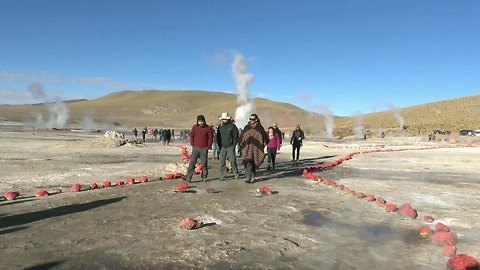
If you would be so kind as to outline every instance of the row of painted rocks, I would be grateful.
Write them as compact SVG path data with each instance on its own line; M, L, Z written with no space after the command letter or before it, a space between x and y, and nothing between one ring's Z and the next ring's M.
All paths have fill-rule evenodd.
M148 181L148 176L140 176L138 181L133 178L128 178L125 180L120 180L113 183L110 181L104 181L100 184L94 183L89 184L87 189L82 189L81 185L77 183L73 184L70 188L70 192L77 192L96 189L116 186L118 187L126 185L132 185L138 183L144 183ZM45 197L50 195L63 193L60 188L56 188L54 192L49 192L44 189L37 190L34 194L35 197ZM23 198L18 191L8 191L3 194L4 200L13 200ZM161 177L157 178L160 180L167 180L183 178L184 174L180 172L174 173L166 173ZM188 158L186 154L186 148L181 146L182 158L183 160L186 156ZM197 171L201 172L201 164L197 164L199 165Z
M363 192L356 191L342 184L338 184L336 181L323 179L318 175L313 174L310 170L319 169L328 169L336 166L358 154L364 154L382 152L391 152L411 150L428 149L439 148L437 147L431 147L429 148L420 148L398 149L394 150L388 149L379 149L367 151L350 153L343 157L332 162L319 165L313 165L307 168L303 169L303 176L323 184L341 191L343 194L350 195L368 202L376 202L377 206L383 208L385 212L397 212L402 219L415 219L418 215L417 211L408 203L404 203L399 207L394 203L390 203L381 197L373 194L366 194ZM426 239L430 238L431 242L436 245L441 246L443 255L450 258L447 263L448 269L456 270L479 269L479 263L477 259L466 254L457 254L456 244L458 242L456 237L447 226L441 223L435 224L433 230L431 226L434 221L432 216L426 215L423 217L425 224L419 228L419 236Z

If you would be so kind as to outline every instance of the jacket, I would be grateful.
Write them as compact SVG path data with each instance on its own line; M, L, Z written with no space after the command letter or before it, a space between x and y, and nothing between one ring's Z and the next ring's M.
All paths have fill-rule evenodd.
M210 149L212 145L213 139L213 130L210 126L206 125L200 126L199 124L195 124L192 128L190 137L190 141L191 145L200 148L206 148Z
M217 130L217 142L220 148L225 147L237 146L238 136L238 129L236 125L230 121L226 123L219 126Z

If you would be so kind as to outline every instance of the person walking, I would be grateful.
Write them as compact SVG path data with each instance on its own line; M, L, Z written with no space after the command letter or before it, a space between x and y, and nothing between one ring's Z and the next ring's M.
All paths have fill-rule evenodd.
M138 133L138 132L136 128L135 127L132 131L133 133L135 142L139 143L138 142L138 135L137 137Z
M262 125L261 124L257 114L251 114L248 124L244 127L242 133L240 137L240 146L243 159L242 163L244 164L245 169L246 183L252 183L255 181L255 177L256 171L260 166L263 162L265 158L264 148L268 143L268 137Z
M197 123L192 127L191 132L190 139L190 143L192 147L192 151L190 157L190 161L186 176L182 178L189 182L191 182L197 161L199 158L202 165L202 172L201 177L203 182L206 182L208 174L208 151L211 147L213 140L213 131L211 127L207 124L204 115L197 115Z
M146 142L146 135L148 132L147 127L144 127L143 131L142 129L142 136L143 142Z
M224 181L226 179L227 175L226 160L227 156L231 164L233 172L235 175L235 179L239 179L238 170L236 158L235 148L237 144L238 136L238 128L233 122L231 118L228 113L223 113L219 119L223 122L218 128L217 135L217 142L220 149L219 159L220 163L220 181Z
M276 157L277 151L280 150L281 145L281 141L280 137L282 137L277 133L275 132L275 128L271 126L271 127L268 128L268 133L269 141L267 145L267 170L274 169L275 169Z
M302 131L299 124L297 124L296 127L291 136L290 143L292 146L292 161L299 161L299 157L300 149L303 145L303 139L305 138L303 130Z
M213 139L212 148L213 158L214 160L219 159L219 149L218 145L217 140L218 127L214 127L212 124L211 126L213 130Z
M282 146L283 138L282 132L278 127L277 123L275 121L272 126L275 134L278 134L279 138L280 146Z

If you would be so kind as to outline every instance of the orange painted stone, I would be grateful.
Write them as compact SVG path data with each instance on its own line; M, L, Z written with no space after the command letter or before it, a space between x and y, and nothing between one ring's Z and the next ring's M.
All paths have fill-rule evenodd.
M34 197L44 197L49 196L49 194L45 189L41 189L37 191L36 191L34 195L36 196Z
M126 183L127 184L131 185L135 184L135 179L133 178L127 178Z
M99 186L95 183L91 183L89 186L90 190L97 189L98 187Z
M77 183L75 184L73 184L70 189L71 192L80 192L81 190L81 185Z
M13 200L20 196L19 192L13 191L8 191L10 192L6 192L5 191L4 196L7 200Z
M102 185L105 189L105 187L110 187L111 185L111 181L104 181L103 180Z
M447 267L452 270L464 270L477 269L479 268L479 264L477 259L473 257L466 254L461 254L453 256L449 259L447 263Z

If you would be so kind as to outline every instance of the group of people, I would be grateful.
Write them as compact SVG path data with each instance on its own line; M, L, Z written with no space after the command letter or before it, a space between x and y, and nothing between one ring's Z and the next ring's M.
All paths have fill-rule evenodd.
M173 137L174 140L174 129L166 129L162 128L158 129L157 128L149 130L145 126L141 133L142 135L142 141L146 143L147 137L146 139L147 134L148 134L151 140L155 140L156 141L158 136L160 141L162 141L164 145L169 145ZM135 141L138 142L138 131L135 127L132 131L134 138Z
M245 178L245 183L253 183L255 180L255 175L257 170L267 157L267 170L275 169L276 156L282 145L283 135L276 123L269 127L265 130L261 123L257 114L251 114L247 123L244 128L239 130L228 113L222 113L220 118L221 124L217 127L209 126L206 122L205 115L197 115L196 123L192 128L190 134L190 143L192 147L189 166L184 180L191 182L198 159L202 165L202 170L201 177L204 182L207 180L208 172L208 150L212 148L214 157L219 159L220 165L220 181L224 181L227 176L227 159L230 163L235 179L239 179L239 173L236 156L236 148L238 144L240 154L244 166ZM290 142L292 146L292 161L298 161L301 147L305 136L298 123L296 128L292 134ZM265 154L265 146L268 152Z

